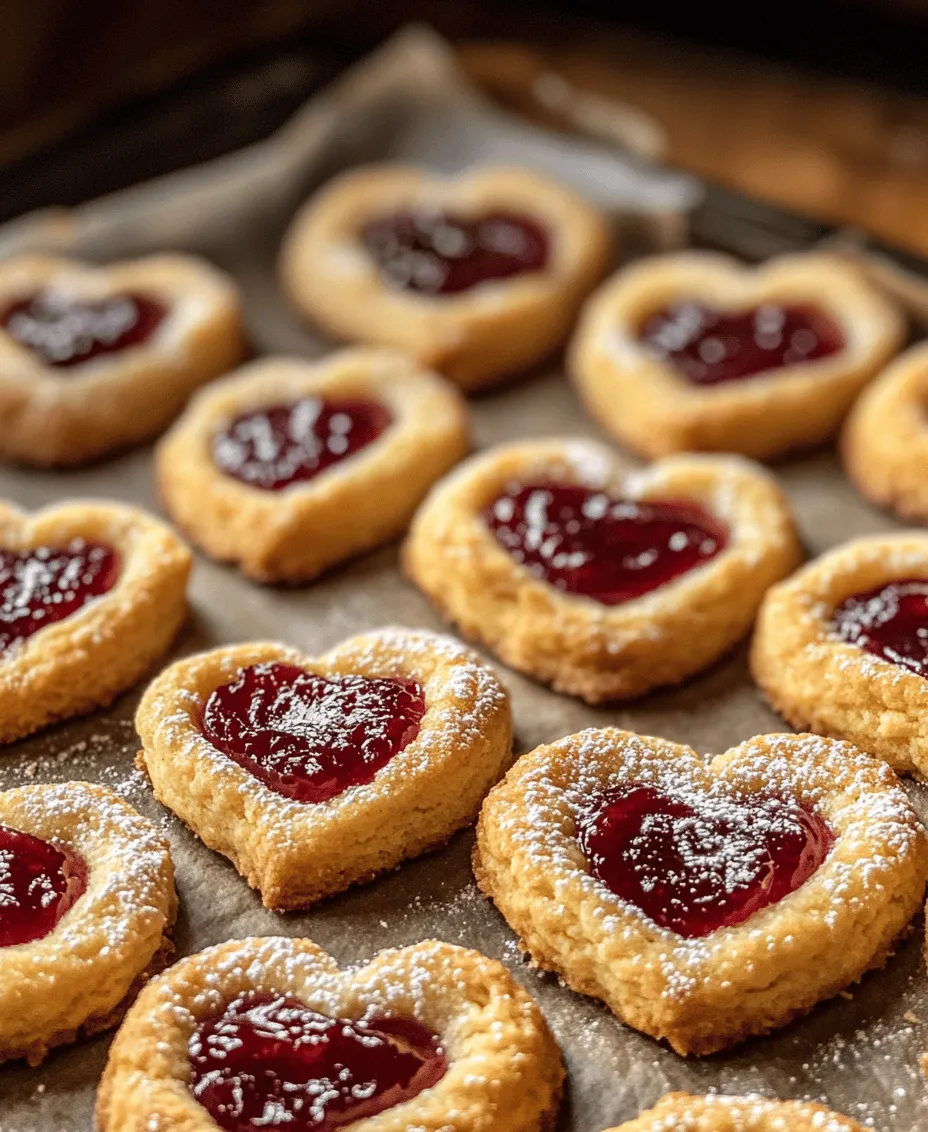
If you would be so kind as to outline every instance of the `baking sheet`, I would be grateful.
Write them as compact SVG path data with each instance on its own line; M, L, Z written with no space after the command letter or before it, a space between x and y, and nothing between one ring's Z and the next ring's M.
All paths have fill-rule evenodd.
M565 1053L570 1081L559 1127L574 1132L595 1132L629 1118L671 1089L815 1098L884 1132L928 1128L928 1095L917 1061L928 1042L928 985L920 958L922 924L883 971L775 1035L701 1061L685 1061L651 1040L621 1026L606 1009L524 966L502 917L478 895L468 867L472 832L460 833L446 848L297 916L269 913L225 860L210 852L154 801L133 760L137 745L132 720L140 690L134 690L107 712L49 730L0 753L0 787L74 778L110 785L166 831L174 853L182 907L175 937L179 956L229 938L253 934L309 936L346 964L365 960L378 950L432 936L476 948L505 962L541 1004ZM680 239L699 186L685 178L647 172L594 145L545 133L488 110L462 82L441 42L423 31L404 34L302 112L284 131L258 147L68 213L46 212L0 229L0 254L40 246L107 259L168 247L199 251L236 275L244 289L250 329L257 350L317 356L328 348L289 312L274 283L274 258L280 235L295 205L330 173L352 161L397 157L452 171L477 161L506 160L535 165L574 183L616 215L625 231L666 246ZM230 642L276 637L314 654L355 632L388 623L442 629L442 622L398 570L395 544L353 562L305 590L262 589L245 582L231 570L198 558L191 591L193 613L173 656ZM757 733L785 729L750 683L743 647L701 677L623 709L592 709L502 670L513 697L518 753L584 727L615 725L688 743L701 752L717 752ZM95 1085L105 1062L108 1038L104 1036L54 1053L41 1068L0 1066L0 1132L90 1132ZM783 463L776 470L794 505L812 555L853 536L895 529L899 525L859 501L828 451ZM472 402L478 447L518 437L558 434L599 437L557 366ZM0 493L29 508L70 496L118 497L155 509L149 448L86 470L64 474L0 471ZM922 814L928 813L928 791L910 787Z

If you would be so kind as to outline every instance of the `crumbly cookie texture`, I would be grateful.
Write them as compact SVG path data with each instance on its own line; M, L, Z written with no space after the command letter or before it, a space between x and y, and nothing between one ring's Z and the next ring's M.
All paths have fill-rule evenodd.
M891 769L847 744L808 735L771 735L754 738L707 763L688 747L613 729L583 731L525 755L486 799L478 823L473 865L479 887L496 903L535 964L559 974L572 989L602 999L623 1022L669 1044L681 1055L705 1055L779 1027L884 963L921 904L928 873L928 838ZM650 784L675 797L686 791L708 797L711 789L791 798L821 814L837 838L824 862L801 887L740 923L691 940L657 925L635 906L618 898L592 874L576 837L579 824L600 792L631 782Z
M620 441L651 459L684 450L738 452L759 460L826 441L834 434L858 393L901 345L905 331L904 318L889 300L872 288L852 265L819 252L774 257L758 268L746 267L727 256L703 252L682 252L640 260L608 280L586 303L570 346L570 371L583 400L594 417ZM679 299L692 299L724 309L738 310L770 302L812 304L825 312L841 330L845 346L832 356L775 370L743 380L702 387L693 385L639 342L638 329L651 314Z
M902 517L923 522L928 521L928 421L928 346L921 344L903 353L861 395L850 414L842 435L841 450L845 469L861 493L876 504L893 509Z
M23 1057L36 1066L50 1049L116 1025L139 987L165 965L172 951L170 936L177 908L170 849L151 823L106 787L80 782L25 786L0 793L0 824L74 850L88 866L87 888L45 938L0 949L0 1062Z
M888 762L897 772L928 776L928 681L917 674L841 639L832 624L833 611L848 597L896 580L928 576L928 534L911 533L855 539L825 554L770 590L760 610L751 650L751 673L773 708L795 728L843 739Z
M334 179L305 205L293 222L282 247L280 265L283 286L296 308L336 338L398 348L441 372L465 390L478 389L527 368L554 350L566 338L580 303L605 273L612 251L606 220L579 196L546 177L521 168L482 167L447 181L419 168L385 164L354 170ZM492 212L523 213L546 228L550 242L549 261L543 269L484 283L453 295L423 295L394 289L385 284L361 242L362 228L373 219L410 209L447 210L473 219Z
M470 447L468 410L459 393L443 379L390 350L360 349L344 350L317 363L280 357L262 359L202 391L157 447L156 473L160 496L175 522L214 559L236 562L247 575L261 582L307 582L342 560L392 539L403 531L432 483L466 454ZM213 460L211 446L216 431L238 416L267 407L327 396L376 401L389 411L392 421L375 441L310 479L276 491L263 490L222 473Z
M341 970L330 956L310 940L272 937L229 942L185 958L148 986L128 1015L112 1047L98 1095L97 1122L98 1132L209 1132L217 1126L189 1091L189 1042L199 1022L245 991L292 995L311 1009L332 1017L362 1018L366 1013L414 1018L440 1036L449 1064L442 1080L412 1099L356 1123L360 1132L495 1132L534 1132L552 1126L564 1075L560 1052L538 1008L501 965L474 951L433 940L379 953L369 964Z
M0 311L21 298L46 290L75 299L94 301L132 292L158 301L167 311L147 342L86 361L63 372L48 365L0 327L0 458L37 466L77 466L159 434L181 410L192 391L239 363L246 349L239 292L231 278L197 257L167 253L101 267L48 255L30 254L9 259L0 266Z
M503 445L471 458L433 488L415 517L402 553L405 572L467 636L485 644L513 668L591 703L634 698L655 687L676 684L716 660L749 630L765 590L796 567L802 556L788 501L766 471L738 457L687 456L668 459L643 470L634 470L611 449L591 441L554 439ZM640 598L611 606L562 592L531 573L498 544L483 519L482 510L511 483L547 481L587 486L618 498L692 501L700 504L729 528L728 546L713 559Z
M388 628L351 638L315 661L281 644L259 643L226 647L180 661L163 672L145 692L135 721L143 746L138 760L150 776L156 796L198 834L209 847L227 856L251 886L259 889L266 905L278 909L299 908L364 881L442 843L474 819L484 796L511 763L512 729L509 699L494 670L454 639L428 632ZM234 680L244 667L269 661L295 664L326 677L349 674L416 681L422 689L427 707L416 737L380 769L369 784L353 786L325 802L305 803L280 796L211 744L201 732L200 715L212 691Z
M863 1126L850 1118L832 1111L818 1104L799 1101L781 1101L758 1096L696 1096L683 1093L673 1093L666 1096L655 1106L636 1118L606 1132L865 1132Z
M0 742L9 743L50 724L104 706L136 682L168 648L187 614L186 585L193 560L189 551L168 526L138 508L112 502L78 501L55 505L30 514L0 500L0 547L15 552L41 546L63 547L77 539L102 543L117 551L120 573L114 587L62 620L48 625L0 655Z

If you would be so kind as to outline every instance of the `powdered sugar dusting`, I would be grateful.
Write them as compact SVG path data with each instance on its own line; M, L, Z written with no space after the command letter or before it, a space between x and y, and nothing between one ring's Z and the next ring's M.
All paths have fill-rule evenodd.
M515 856L528 859L549 881L554 902L589 901L598 922L597 933L626 939L634 952L642 929L661 945L656 952L668 998L688 998L703 980L716 978L717 960L733 945L727 928L702 938L686 939L658 927L636 906L617 899L590 871L577 839L577 831L592 802L605 790L631 781L649 784L672 797L689 797L717 817L727 806L720 780L714 781L697 756L633 734L590 730L553 745L545 757L535 755L514 785L500 788L502 797L489 819L506 834ZM728 789L758 791L820 811L836 835L835 849L807 884L820 886L828 895L826 907L811 903L804 911L834 933L834 946L840 947L841 906L878 897L921 851L925 837L906 795L889 770L848 745L812 736L765 736L745 744L734 759L718 765ZM788 949L774 922L775 906L762 911L741 927L753 948ZM737 860L742 840L735 836L699 863L738 883L748 862Z
M348 640L331 651L321 662L323 671L413 682L422 689L426 710L419 723L417 734L366 782L351 786L325 801L328 806L375 806L379 797L424 773L436 760L455 757L482 738L508 705L508 697L494 670L454 639L443 635L389 627ZM154 735L142 739L206 769L222 787L246 800L259 790L267 803L273 804L278 832L285 842L292 823L302 817L305 804L270 790L211 743L203 734L201 720L208 698L172 681L164 686L157 682L150 691L152 717L157 720ZM223 671L222 683L240 670L233 653L220 649L216 655L216 672ZM282 659L292 664L294 653L280 645ZM209 656L199 662L211 664Z
M136 941L143 926L158 921L166 931L165 909L173 904L166 865L169 859L166 842L149 822L117 797L78 781L58 784L27 786L0 794L0 823L72 849L84 860L88 868L87 889L48 938L52 948L43 947L44 962L52 962L58 953L65 959L80 953L89 930L101 933L109 948L119 949Z
M439 941L425 940L403 948L387 949L370 959L342 968L327 954L311 944L307 949L282 936L257 938L209 950L209 964L196 957L191 961L199 966L197 980L176 983L169 977L158 981L158 1009L189 1034L198 1020L223 1010L241 986L256 993L291 994L311 1009L334 1018L347 1012L356 1019L377 1016L408 1017L444 1031L442 1037L448 1037L452 1054L456 1053L455 1026L462 1015L482 1009L487 999L496 996L511 1002L508 991L483 957Z
M635 781L599 792L579 822L578 841L593 874L621 901L633 904L658 925L686 938L702 937L722 927L738 924L797 889L822 863L833 845L833 832L821 816L793 801L759 795L733 797L714 780L706 790L696 790L684 783L672 796Z
M681 1098L674 1098L659 1107L656 1114L647 1125L647 1132L677 1132L682 1126L680 1120L711 1122L711 1127L756 1129L760 1132L792 1132L799 1127L817 1132L851 1132L851 1123L840 1114L826 1111L806 1109L797 1111L792 1105L787 1105L775 1099L752 1094L736 1097L708 1094L691 1098L689 1102ZM697 1124L686 1125L695 1129ZM707 1126L700 1122L699 1127Z
M110 718L107 722L108 730L95 731L85 725L75 728L86 732L86 737L75 738L65 745L49 744L50 749L23 760L17 760L4 769L4 784L10 787L42 782L85 780L98 782L135 807L150 803L151 795L146 776L137 766L130 752L138 746L132 719Z
M414 681L346 674L320 676L296 665L269 662L245 667L233 682L219 686L209 695L200 722L202 734L212 744L274 792L305 803L325 802L351 786L370 781L380 767L415 739L426 707L420 686Z

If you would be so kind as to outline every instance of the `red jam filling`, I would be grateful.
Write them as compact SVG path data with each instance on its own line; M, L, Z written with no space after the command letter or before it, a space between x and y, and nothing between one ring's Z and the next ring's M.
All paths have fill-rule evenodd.
M392 421L391 413L383 404L373 401L306 397L294 403L274 406L240 416L214 435L212 442L212 460L222 472L256 488L273 491L310 479L377 440Z
M4 330L20 345L27 348L48 366L65 368L145 343L165 317L166 308L151 298L136 294L122 294L98 301L83 300L48 289L24 298L7 308L0 318Z
M903 667L922 677L928 677L928 580L912 579L889 583L849 597L833 613L833 622L838 633L844 640L857 645L874 655Z
M382 278L391 288L427 294L444 295L462 292L482 283L542 270L548 262L549 238L545 229L530 217L499 211L471 221L448 213L428 210L399 213L377 219L366 226L361 235L363 246L378 266Z
M636 501L615 499L601 492L566 484L515 484L484 510L484 519L500 545L538 577L561 590L611 605L634 599L705 563L725 548L728 530L697 503L685 501Z
M326 678L289 664L267 663L245 668L234 682L217 688L208 699L203 713L202 732L211 744L280 795L305 803L321 803L338 795L350 787L369 783L384 765L416 738L426 706L421 688L413 682L349 675Z
M722 311L695 301L681 300L651 315L639 329L638 337L654 355L668 363L690 382L697 385L713 385L750 378L768 371L829 357L843 348L844 340L840 329L824 312L810 305L782 305L768 304L745 311Z
M61 620L76 612L91 600L109 591L118 579L119 565L116 553L109 547L76 539L64 548L43 546L20 552L0 550L0 651L7 649L15 642L27 638L47 625Z
M34 836L0 825L0 948L29 943L47 936L86 890L87 871L83 860L70 850L58 847Z
M410 1099L441 1081L448 1063L436 1036L413 1019L377 1017L358 1021L318 1014L291 997L253 994L240 995L224 1012L201 1023L189 1042L193 1095L225 1132L247 1132L279 1127L287 1132L326 1132L374 1115Z
M687 939L701 938L723 927L736 925L799 888L822 864L834 844L834 835L822 817L793 801L757 796L738 798L713 794L673 797L652 786L636 782L601 794L579 827L579 841L594 876L621 899L638 907L651 921Z

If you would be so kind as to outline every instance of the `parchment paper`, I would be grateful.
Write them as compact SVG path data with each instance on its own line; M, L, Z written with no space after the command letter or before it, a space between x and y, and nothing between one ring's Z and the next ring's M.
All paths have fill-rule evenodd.
M702 1061L687 1061L618 1023L605 1009L524 966L503 919L478 896L469 871L470 830L457 836L448 847L298 916L269 913L225 860L212 853L155 803L142 776L133 768L135 689L108 711L51 730L0 752L0 788L39 780L88 779L109 784L167 831L174 852L182 907L175 937L179 956L248 933L310 936L345 964L365 960L378 950L433 936L477 948L507 963L541 1004L566 1055L570 1082L560 1127L578 1132L595 1132L631 1117L671 1089L746 1091L820 1099L884 1132L928 1128L928 1096L916 1062L928 1042L928 990L920 956L921 922L884 971L772 1036ZM244 289L255 349L315 356L327 349L288 309L275 287L273 268L279 237L295 205L330 173L350 162L396 156L451 171L484 160L510 160L545 168L574 183L658 243L674 243L686 229L682 217L698 195L698 186L684 178L645 171L596 146L536 130L487 109L456 74L444 47L426 32L402 35L306 109L278 136L245 152L69 212L43 213L0 230L0 255L23 248L51 247L105 259L168 247L198 250L237 276ZM231 570L199 559L192 584L193 615L173 654L256 638L278 638L314 653L362 629L389 623L442 628L441 621L397 569L397 547L391 546L342 567L306 590L263 589L244 582ZM691 744L700 752L717 752L757 733L786 728L763 704L748 675L743 647L703 676L627 708L596 711L502 670L513 697L519 753L584 727L613 724ZM0 1132L90 1132L95 1085L105 1061L108 1039L103 1037L58 1051L40 1068L0 1067ZM473 402L478 446L533 435L601 435L583 412L559 369L552 367ZM828 451L778 466L813 555L852 536L893 529L897 524L861 503ZM0 493L30 508L73 495L121 498L155 509L149 448L83 471L64 474L0 471ZM911 788L924 813L923 790Z

